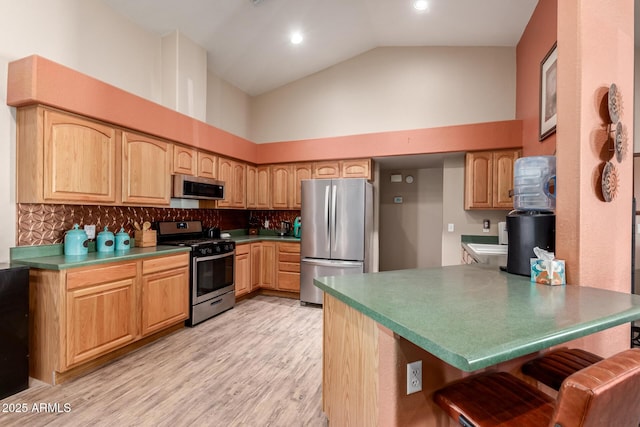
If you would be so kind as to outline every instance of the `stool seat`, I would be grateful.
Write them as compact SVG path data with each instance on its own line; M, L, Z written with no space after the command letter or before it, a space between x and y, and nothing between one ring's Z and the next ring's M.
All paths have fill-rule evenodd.
M461 425L491 427L495 426L512 427L544 426L548 424L552 417L555 406L555 400L513 375L503 372L481 374L455 382L438 391L434 395L435 402L447 412L451 418L458 420Z
M538 358L532 360L524 364L521 369L524 374L556 390L559 390L563 381L572 374L604 359L595 354L579 349L558 349L550 352Z
M640 416L640 349L629 349L591 365L567 377L555 399L507 372L483 373L456 381L435 392L433 399L447 414L461 425L468 427L546 427L553 426L576 427L599 427L604 426L627 427L639 427Z

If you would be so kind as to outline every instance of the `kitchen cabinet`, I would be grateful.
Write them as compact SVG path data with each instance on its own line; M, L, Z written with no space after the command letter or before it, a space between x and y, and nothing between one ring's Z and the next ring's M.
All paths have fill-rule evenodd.
M78 364L92 359L132 342L137 336L136 307L136 263L130 262L125 264L68 272L66 279L66 329L66 337L65 341L66 357L59 367L63 371Z
M287 209L290 207L291 181L291 165L287 164L277 164L272 166L271 174L272 180L272 197L271 204L274 209Z
M38 106L17 109L17 202L25 203L115 204L118 200L117 157L119 146L119 133L111 126L70 114Z
M290 209L301 209L301 204L302 200L301 195L301 181L307 179L312 179L312 163L299 163L292 165L292 187L290 190Z
M169 206L171 197L171 170L173 145L164 141L128 131L122 133L122 201L126 204L161 206Z
M218 166L217 157L213 154L205 152L198 151L197 156L197 176L202 177L215 179L217 176L217 170Z
M277 289L279 290L293 292L300 292L300 243L290 242L278 242L277 245L278 260L277 281Z
M181 321L186 320L189 316L189 258L187 254L181 254L160 258L142 260L141 305L141 336L146 336Z
M246 207L249 209L269 209L271 206L271 168L268 166L254 166L246 165Z
M189 278L189 252L177 254L153 256L131 261L115 261L100 265L58 270L30 269L29 283L30 301L30 376L50 384L60 383L102 363L154 339L169 330L184 326L184 319L188 318Z
M251 273L252 269L250 251L251 253L251 244L242 244L236 246L235 263L235 296L238 297L247 294L251 289Z
M371 159L351 159L349 160L340 160L317 162L313 162L313 179L332 178L365 178L369 180L371 179Z
M509 194L513 187L513 178L514 162L520 156L521 150L507 150L476 152L470 152L466 154L465 167L465 209L512 209L513 202Z
M257 289L261 286L261 269L262 243L252 243L250 246L250 293Z
M277 289L276 282L276 242L262 242L261 245L260 268L260 285L262 288L273 289Z
M172 172L175 174L197 175L197 168L198 154L196 150L178 145L174 145L173 150L173 165Z
M217 200L217 206L223 208L233 208L244 209L246 204L246 191L245 187L246 177L246 164L226 158L218 158L219 163L218 168L218 179L225 182L225 200Z

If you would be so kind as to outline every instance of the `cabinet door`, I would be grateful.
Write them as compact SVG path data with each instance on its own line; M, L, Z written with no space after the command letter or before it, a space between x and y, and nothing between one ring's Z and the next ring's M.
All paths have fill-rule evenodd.
M492 201L493 175L493 157L492 152L474 152L466 154L465 171L465 209L476 208L492 208L493 200Z
M257 289L261 286L261 258L262 250L261 252L262 243L252 243L250 250L250 263L251 267L250 276L250 290L251 292Z
M141 288L142 324L141 332L143 336L151 334L188 318L189 314L189 269L186 265L182 267L172 268L160 272L143 275ZM157 260L163 262L161 258Z
M346 160L342 161L341 174L342 178L362 178L371 179L371 159L355 159L353 160Z
M66 305L66 339L62 339L66 350L66 368L93 359L112 350L125 345L135 340L137 335L135 279L137 270L135 262L113 266L89 269L77 272L69 272L67 276Z
M278 264L277 287L280 290L294 292L300 292L300 243L277 243L278 253Z
M271 174L272 176L272 197L271 204L274 209L289 209L290 165L273 165Z
M250 244L236 245L235 276L235 293L236 297L247 294L251 288L251 271Z
M324 162L313 162L313 179L330 178L340 178L341 176L340 165L339 161L328 161Z
M107 203L112 204L116 202L116 155L117 143L115 130L111 127L73 116L44 110L44 165L43 169L44 201L75 201L81 203ZM21 155L35 156L35 153L21 153Z
M493 186L492 190L493 196L492 202L494 208L513 209L513 200L509 193L514 187L514 163L520 154L520 150L506 150L494 152L493 157Z
M199 151L198 150L197 159L198 157L197 166L197 176L215 179L217 176L217 158L215 155Z
M218 180L225 182L225 199L217 201L217 207L232 207L232 199L234 191L233 170L233 161L229 159L223 158L219 158L218 167Z
M232 195L232 207L244 209L246 206L246 187L246 164L239 162L234 161L232 166L233 182L233 189L234 191Z
M246 207L249 209L253 209L257 208L258 188L258 170L256 166L247 165L246 170Z
M173 173L183 174L190 175L196 175L197 159L197 153L195 150L177 145L174 145L173 150Z
M309 163L304 163L302 164L294 164L292 167L292 184L290 190L290 208L295 209L301 209L301 181L305 179L312 179L312 165Z
M261 287L272 289L276 289L276 276L275 272L276 264L276 246L275 242L262 242L261 253L261 263L260 267Z
M171 179L172 145L163 141L129 132L123 132L122 165L122 194L123 202L129 204L152 205L169 205L171 194Z
M261 166L257 168L257 184L256 188L257 192L256 197L256 207L259 209L271 209L271 197L272 193L271 188L271 166Z

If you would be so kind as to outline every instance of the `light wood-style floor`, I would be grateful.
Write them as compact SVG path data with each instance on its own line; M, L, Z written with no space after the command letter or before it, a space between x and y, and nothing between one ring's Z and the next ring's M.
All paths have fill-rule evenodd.
M322 333L322 312L320 308L300 306L299 301L274 297L258 296L239 303L235 308L192 328L186 328L127 355L85 376L54 387L35 381L29 389L0 401L0 426L284 426L327 426L327 420L321 410ZM68 403L72 411L55 413L31 412L34 403L59 404L61 412ZM27 404L28 413L6 413L14 404Z

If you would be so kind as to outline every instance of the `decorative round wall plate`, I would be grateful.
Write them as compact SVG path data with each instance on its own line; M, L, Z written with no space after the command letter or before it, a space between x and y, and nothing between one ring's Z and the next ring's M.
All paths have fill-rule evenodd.
M615 137L615 153L618 163L621 163L624 158L626 149L625 144L624 131L623 127L622 122L619 121L616 126Z
M601 183L602 191L603 196L606 202L610 202L616 197L618 189L619 181L618 174L617 170L615 166L612 162L607 162L604 167L602 175L602 179Z
M610 86L608 94L608 109L611 122L615 124L619 121L620 115L620 106L621 108L620 96L618 92L616 84L612 83Z

